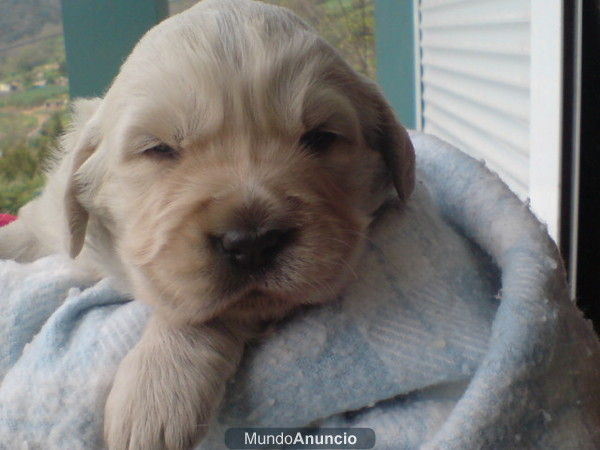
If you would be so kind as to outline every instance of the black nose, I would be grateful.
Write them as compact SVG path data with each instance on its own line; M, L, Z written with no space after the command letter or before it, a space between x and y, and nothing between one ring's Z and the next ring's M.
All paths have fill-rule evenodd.
M230 261L236 265L248 268L260 268L265 266L272 262L275 256L283 250L291 240L294 231L290 229L270 229L261 231L251 230L231 230L225 233L220 240L221 248L224 253L229 257Z

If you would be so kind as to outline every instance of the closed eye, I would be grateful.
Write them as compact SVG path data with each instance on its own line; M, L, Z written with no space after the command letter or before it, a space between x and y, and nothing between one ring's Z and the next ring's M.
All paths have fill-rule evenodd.
M176 159L179 155L178 151L166 144L161 143L143 151L143 154L147 156L159 159Z
M332 146L339 137L336 133L319 129L314 129L304 134L300 139L300 145L309 150L316 153L324 153Z

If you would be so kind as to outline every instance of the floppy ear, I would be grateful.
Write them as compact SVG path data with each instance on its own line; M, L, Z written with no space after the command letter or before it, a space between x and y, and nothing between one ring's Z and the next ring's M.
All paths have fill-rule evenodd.
M391 173L392 179L398 195L402 201L407 201L414 189L415 183L415 154L413 146L406 129L397 121L393 112L385 100L378 94L380 98L378 109L378 122L376 130L374 143L375 149L381 152L383 159Z
M412 143L406 130L397 120L391 108L375 84L361 76L355 92L357 109L361 118L362 126L366 141L369 146L380 153L392 179L398 195L402 201L406 201L413 192L415 183L415 153Z
M67 153L65 157L70 163L64 201L68 230L70 235L69 254L73 259L81 252L85 239L85 235L89 214L79 200L78 197L82 189L82 184L77 176L77 172L85 162L95 151L99 141L99 136L96 117L101 102L101 99L79 100L73 105L73 114L72 129L62 142Z

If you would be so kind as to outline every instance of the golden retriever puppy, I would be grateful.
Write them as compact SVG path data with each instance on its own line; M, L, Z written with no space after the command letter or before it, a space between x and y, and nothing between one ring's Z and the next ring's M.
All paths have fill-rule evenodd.
M20 210L19 220L0 231L0 257L27 261L55 252L68 252L79 265L98 277L113 276L122 291L153 306L154 312L140 340L119 366L105 409L105 438L109 449L186 449L200 441L221 399L226 380L235 372L245 343L263 321L281 318L298 306L324 302L337 296L361 253L370 221L389 195L392 184L403 202L412 193L414 182L414 152L407 135L374 84L353 71L327 43L290 11L248 0L205 0L183 13L162 22L143 37L124 64L104 98L76 102L72 130L63 138L61 159L51 171L43 194Z

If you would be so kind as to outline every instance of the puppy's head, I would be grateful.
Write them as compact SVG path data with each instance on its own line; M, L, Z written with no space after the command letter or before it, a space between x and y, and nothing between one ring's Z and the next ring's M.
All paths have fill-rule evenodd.
M67 197L72 236L72 255L79 252L88 214L110 231L111 243L127 268L137 297L148 300L179 319L202 321L220 314L276 316L297 305L319 303L336 295L360 252L373 213L384 201L393 183L401 200L407 200L414 186L414 152L405 132L374 85L353 71L332 48L313 33L302 21L286 10L246 0L207 0L154 28L139 42L87 126L90 130L76 143L72 181Z

